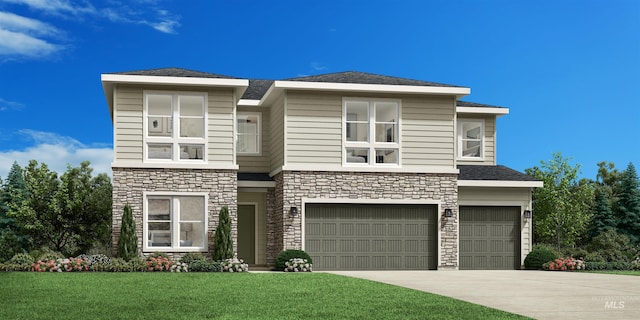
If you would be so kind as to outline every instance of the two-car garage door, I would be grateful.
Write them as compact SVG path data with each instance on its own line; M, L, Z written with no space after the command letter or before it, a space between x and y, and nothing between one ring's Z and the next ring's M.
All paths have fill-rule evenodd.
M415 270L437 269L437 205L388 205L344 204L307 204L305 210L305 249L314 260L314 269L323 270Z
M305 249L314 261L314 270L424 270L437 268L438 258L437 205L307 204L305 210ZM459 212L459 270L474 269L520 269L520 207L472 206L461 206Z

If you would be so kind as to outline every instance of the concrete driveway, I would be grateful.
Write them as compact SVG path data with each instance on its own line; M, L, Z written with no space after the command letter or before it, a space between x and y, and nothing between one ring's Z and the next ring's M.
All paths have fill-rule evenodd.
M632 276L569 272L517 271L338 271L329 273L371 280L433 293L539 319L640 319L640 276Z

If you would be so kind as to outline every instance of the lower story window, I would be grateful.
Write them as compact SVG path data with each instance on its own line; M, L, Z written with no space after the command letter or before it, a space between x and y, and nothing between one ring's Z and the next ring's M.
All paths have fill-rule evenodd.
M175 195L157 195L155 194L146 196L145 237L145 248L148 250L166 250L171 249L177 251L191 250L196 249L203 250L207 248L206 223L206 195L201 194Z

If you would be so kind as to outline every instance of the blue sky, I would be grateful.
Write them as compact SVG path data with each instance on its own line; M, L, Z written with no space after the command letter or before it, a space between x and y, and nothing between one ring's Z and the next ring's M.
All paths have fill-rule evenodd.
M582 176L595 179L597 161L613 161L621 170L630 162L640 165L640 0L512 1L508 0L398 1L168 1L0 0L0 176L4 179L14 159L24 166L30 158L46 163L53 169L63 173L67 163L76 166L83 160L90 160L97 172L109 172L112 159L112 127L100 81L100 73L164 67L178 67L239 77L272 79L353 70L468 86L472 93L465 100L510 107L510 114L498 120L498 162L521 171L551 157L558 150L582 166Z

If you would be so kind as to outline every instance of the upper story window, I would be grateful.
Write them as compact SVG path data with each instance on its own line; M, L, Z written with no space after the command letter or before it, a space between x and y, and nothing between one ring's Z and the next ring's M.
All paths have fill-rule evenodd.
M205 122L206 98L204 94L146 93L145 149L146 159L154 161L204 161L206 141Z
M471 120L465 119L463 120L458 120L458 157L461 159L481 160L483 158L484 132L484 120Z
M236 146L237 154L244 155L260 155L261 151L261 113L238 112L237 117L237 144Z
M207 231L206 212L207 195L198 193L190 193L188 194L151 194L145 195L144 237L144 248L148 251L159 250L178 249L182 251L196 251L207 250Z
M399 125L400 103L396 100L371 100L349 99L344 101L343 119L344 127L344 163L351 165L399 165Z

